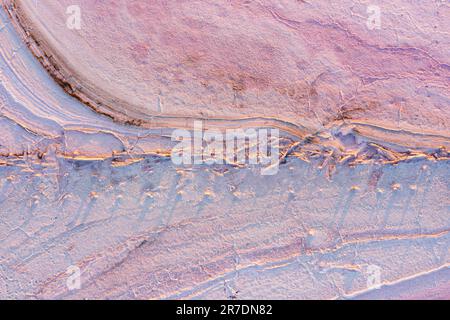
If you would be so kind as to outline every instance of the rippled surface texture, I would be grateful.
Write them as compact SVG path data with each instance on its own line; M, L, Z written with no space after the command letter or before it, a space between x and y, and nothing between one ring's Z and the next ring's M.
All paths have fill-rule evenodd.
M0 298L53 299L63 298L176 299L369 299L448 299L450 290L450 162L450 5L448 1L352 1L184 1L2 0L0 27ZM273 176L261 175L261 169L227 160L225 164L178 166L169 157L176 143L170 138L175 129L192 130L195 121L200 119L207 130L278 128L280 170Z

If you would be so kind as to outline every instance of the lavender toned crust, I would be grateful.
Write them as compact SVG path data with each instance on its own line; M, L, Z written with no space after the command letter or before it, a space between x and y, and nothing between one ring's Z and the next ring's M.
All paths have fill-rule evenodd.
M450 188L450 3L446 1L357 1L231 0L183 1L3 0L0 12L0 298L11 299L363 299L450 299ZM266 168L239 162L237 157L226 158L223 163L178 165L173 158L179 144L173 132L184 132L194 139L193 159L205 160L206 145L195 146L195 127L200 122L203 129L221 133L230 130L276 130L277 171L265 176ZM256 140L256 147L243 150L248 158L261 156L261 140Z

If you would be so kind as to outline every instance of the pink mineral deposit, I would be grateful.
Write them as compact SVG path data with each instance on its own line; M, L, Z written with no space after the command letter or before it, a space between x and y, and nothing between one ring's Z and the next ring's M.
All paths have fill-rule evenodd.
M396 1L193 0L153 1L139 0L1 0L0 19L0 299L450 299L450 281L450 3L446 1Z

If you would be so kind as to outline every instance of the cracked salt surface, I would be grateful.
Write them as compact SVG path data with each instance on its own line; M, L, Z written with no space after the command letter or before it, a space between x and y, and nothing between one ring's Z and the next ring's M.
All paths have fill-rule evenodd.
M426 296L430 291L437 297L444 297L448 292L449 238L448 202L450 177L447 163L430 163L425 170L421 161L391 166L361 165L354 168L340 167L330 182L325 171L296 159L288 160L274 177L264 177L248 169L229 168L225 171L214 167L181 170L168 161L150 158L126 167L112 167L109 161L76 161L61 159L52 165L17 165L1 168L0 231L2 235L0 293L5 298L225 298L224 283L238 292L238 298L326 298L363 297L367 295L367 266L380 266L383 287L373 294L377 297L395 297L397 292L404 298ZM65 282L67 268L70 264L80 266L84 285L81 290L68 291ZM370 182L375 174L379 175L376 188L385 190L380 194ZM437 286L430 286L425 279L434 278ZM391 189L394 182L402 184L398 190ZM361 187L356 191L352 189L355 184Z
M110 1L110 7L83 2L86 30L68 34L58 14L66 1L44 1L29 15L46 17L39 22L68 48L79 47L71 56L76 73L104 89L101 99L87 108L75 91L60 88L35 57L42 53L19 26L11 3L19 3L25 13L31 1L5 1L0 13L0 298L129 298L262 299L417 298L448 299L450 222L449 118L448 45L448 4L423 7L403 1L379 1L384 13L382 30L366 30L363 4L337 8L320 0L313 4L282 1L264 1L259 4L218 1L197 7L194 2L183 2L183 12L149 3ZM195 118L201 118L205 126L213 129L274 127L280 129L280 166L276 176L261 176L259 168L229 162L223 165L175 166L168 157L175 144L170 138L174 128L190 129ZM133 51L121 51L125 46L85 53L85 45L104 36L105 42L146 28L146 12L151 16L172 15L177 24L163 24L153 33L162 37L151 42L164 59L150 62L145 43L128 43ZM106 31L111 18L136 12L134 29L120 22L114 34ZM117 53L116 67L125 65L130 81L121 82L107 62ZM173 31L189 33L195 46L187 46L182 38L170 38ZM148 91L152 93L161 108L148 110ZM83 67L86 55L96 60L97 69ZM134 91L130 104L109 103L129 96ZM86 100L100 88L87 86ZM435 33L430 33L429 19L436 19ZM213 17L207 24L195 11ZM80 283L74 282L72 271L79 271ZM94 112L100 107L108 111L108 116Z

